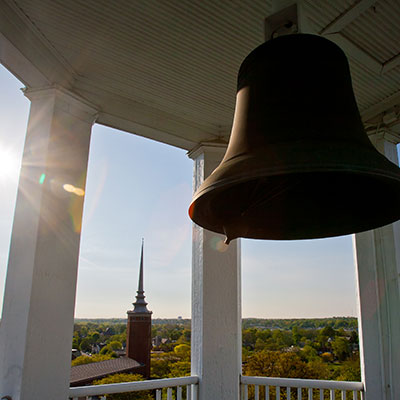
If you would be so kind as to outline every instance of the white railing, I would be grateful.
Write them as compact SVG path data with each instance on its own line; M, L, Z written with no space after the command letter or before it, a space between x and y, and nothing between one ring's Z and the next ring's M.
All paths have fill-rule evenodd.
M283 399L290 400L364 400L364 385L360 382L353 382L316 380L281 378L241 376L242 392L242 400L247 400L251 399L258 400L279 400Z
M69 388L69 398L74 400L81 398L106 399L108 394L125 393L151 390L156 392L156 400L162 400L163 388L166 395L167 400L172 400L175 393L175 400L198 400L198 384L199 378L196 376L190 376L188 377L176 378L152 380L111 384L75 387ZM186 389L186 395L184 396L183 391L184 386Z

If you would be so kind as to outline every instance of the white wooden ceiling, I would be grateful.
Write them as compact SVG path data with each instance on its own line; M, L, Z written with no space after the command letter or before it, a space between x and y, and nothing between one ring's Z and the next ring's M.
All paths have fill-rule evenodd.
M216 140L227 141L230 132L236 95L236 74L242 60L251 50L264 41L264 20L271 12L271 3L264 0L43 0L0 0L0 61L30 88L58 84L85 98L100 110L98 122L190 150L200 142ZM400 94L400 0L318 0L305 0L304 9L312 32L325 35L340 45L349 57L355 93L366 126L374 127L378 124L394 124L399 112Z

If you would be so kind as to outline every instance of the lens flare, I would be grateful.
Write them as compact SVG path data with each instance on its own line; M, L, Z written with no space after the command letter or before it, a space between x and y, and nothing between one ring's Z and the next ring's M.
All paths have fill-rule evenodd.
M69 184L64 184L63 187L64 190L71 193L74 192L75 188L73 185Z
M63 186L64 190L68 191L76 196L71 196L70 200L69 209L69 213L72 224L75 232L80 234L82 227L83 201L84 201L83 197L85 194L85 190L81 187L85 187L86 178L86 174L82 174L80 178L76 182L78 186L75 186L71 184L64 184Z
M84 196L85 192L83 189L79 188L74 188L74 189L73 193L77 195L78 196Z
M7 178L11 177L14 172L18 169L18 162L17 158L13 152L5 148L0 146L0 178Z
M85 192L83 189L75 187L74 185L68 184L64 184L63 187L64 190L68 192L72 193L78 196L84 196Z
M215 236L210 240L210 244L211 248L221 253L226 252L229 246L228 245L224 243L223 239L217 236Z
M42 173L39 179L39 184L41 184L41 186L44 182L46 178L46 174L44 173Z

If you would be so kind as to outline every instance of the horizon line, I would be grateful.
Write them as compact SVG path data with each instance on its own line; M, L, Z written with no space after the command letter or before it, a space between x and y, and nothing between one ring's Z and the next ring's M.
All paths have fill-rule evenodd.
M242 320L249 319L255 319L278 320L294 320L317 319L330 319L359 318L356 316L327 316L323 317L279 317L281 318L273 317L242 317ZM101 319L106 320L120 319L121 320L127 319L127 317L74 317L74 320L80 319L91 320ZM156 317L151 320L164 319L172 319L191 320L191 318L181 317L182 318L176 317Z

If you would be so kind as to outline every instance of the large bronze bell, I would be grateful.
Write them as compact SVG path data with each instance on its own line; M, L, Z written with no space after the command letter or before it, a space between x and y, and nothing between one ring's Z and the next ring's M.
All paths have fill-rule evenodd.
M298 34L279 37L264 43L250 53L241 65L238 76L237 102L229 145L221 163L203 183L195 194L188 213L195 223L207 229L227 235L227 242L237 237L285 240L331 237L373 229L400 219L400 169L388 160L375 149L365 133L353 93L348 62L342 50L331 41L315 35Z

